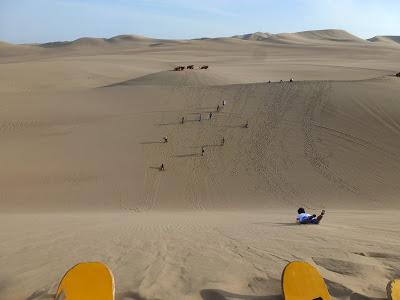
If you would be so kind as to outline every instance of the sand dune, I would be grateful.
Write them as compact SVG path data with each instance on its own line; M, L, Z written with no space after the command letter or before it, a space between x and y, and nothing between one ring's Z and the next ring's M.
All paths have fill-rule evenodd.
M336 42L334 43L342 42L365 43L366 41L347 32L343 30L330 29L326 30L320 30L308 31L293 33L286 33L274 34L258 32L250 34L241 35L233 36L235 38L246 40L251 40L271 42L278 43L289 43L287 44L296 43L305 43L309 44L325 42Z
M388 44L394 46L400 46L400 36L376 36L367 40L371 42L383 43Z
M119 36L109 39L83 39L49 46L0 44L0 165L0 244L0 299L18 300L51 298L63 273L76 262L100 260L108 264L115 274L118 300L137 299L280 299L280 273L288 261L302 259L314 264L326 279L333 299L368 300L385 297L386 282L400 274L399 216L400 130L400 80L392 75L400 71L400 50L383 43L360 41L346 32L330 30L271 36L260 42L257 36L179 41L154 40L133 36ZM298 226L293 222L299 205L314 213L324 208L329 211L320 226ZM175 65L210 65L208 70L170 71ZM158 170L163 162L166 171ZM160 142L168 135L168 143Z
M195 70L174 71L172 70L159 72L143 76L129 80L108 85L108 87L115 86L126 86L139 85L137 86L145 85L164 86L164 85L171 86L177 86L181 87L186 86L190 87L191 86L208 86L225 85L229 83L229 80L224 78L217 73L207 70L198 70L199 66L197 66Z
M24 117L18 113L19 101L9 102L7 115L2 115L1 130L4 140L13 142L3 144L2 153L7 159L0 174L0 180L3 184L3 210L120 210L121 206L129 210L222 209L276 208L302 206L324 208L399 208L397 198L400 188L396 180L400 167L397 151L400 147L399 104L394 97L399 91L398 79L392 78L355 82L317 82L271 83L224 85L206 85L213 77L202 70L183 72L163 72L93 91L31 96L32 104ZM16 149L34 149L22 162ZM226 100L228 104L220 113L216 113L217 105ZM159 142L165 134L171 142L166 145ZM163 162L168 170L160 173L157 169ZM206 157L199 156L202 145L206 150ZM242 128L246 121L251 122L248 129ZM222 137L226 138L226 145L220 146ZM186 123L180 124L181 117L185 117ZM209 121L209 111L215 115ZM36 164L47 166L37 169ZM200 113L203 120L198 122Z
M255 32L257 33L252 33L240 35L231 36L234 38L236 38L246 40L255 40L259 41L261 40L265 40L272 36L272 34L264 32Z
M64 47L68 46L83 47L93 47L116 46L120 46L124 44L141 43L149 43L157 41L157 40L135 35L118 35L120 36L115 36L111 38L89 38L91 37L80 38L73 41L55 42L51 42L37 45L45 48Z
M309 31L299 32L294 35L296 35L305 39L312 40L334 41L335 42L364 42L366 41L349 33L343 30L330 29L328 30L321 30Z
M2 57L19 56L23 56L27 55L30 56L42 53L41 49L35 46L27 45L16 45L0 41L0 60Z

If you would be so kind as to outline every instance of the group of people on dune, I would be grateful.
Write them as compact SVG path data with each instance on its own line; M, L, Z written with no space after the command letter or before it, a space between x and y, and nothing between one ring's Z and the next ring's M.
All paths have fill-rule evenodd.
M216 113L220 112L223 107L225 107L226 103L227 103L226 100L222 100L222 106L221 106L218 104L215 112L214 113ZM160 142L163 143L168 143L168 137L166 136L164 136ZM165 171L165 166L163 162L159 168L160 171ZM205 152L205 148L203 145L201 148L201 156L204 156ZM214 115L213 112L209 112L208 117L209 115L209 120L212 120L213 115ZM225 137L222 137L220 146L221 145L222 147L225 143ZM185 122L185 118L186 117L182 116L180 122L182 124L186 123ZM199 115L198 121L201 122L202 120L202 115L200 112ZM246 128L248 128L248 121L245 122L247 123L243 126Z
M319 224L325 214L325 209L324 211L323 209L319 215L306 213L305 209L302 207L300 207L297 212L298 214L296 220L298 224ZM164 143L168 143L168 137L164 136L161 142ZM204 156L205 152L205 148L203 145L201 148L201 156ZM159 169L160 171L164 171L165 167L164 163L162 163ZM226 138L222 137L221 145L222 147L225 143L225 139ZM226 105L226 101L224 99L222 102L222 108ZM218 105L216 111L216 112L220 112L221 106L219 105ZM209 118L211 121L213 114L214 113L210 112L209 114ZM185 119L186 118L182 117L181 122L183 124ZM246 121L245 128L248 128L248 121ZM189 69L193 67L193 65L192 65L186 67ZM201 112L200 114L199 121L201 121ZM293 79L291 79L290 82L293 82ZM181 68L180 65L179 68Z

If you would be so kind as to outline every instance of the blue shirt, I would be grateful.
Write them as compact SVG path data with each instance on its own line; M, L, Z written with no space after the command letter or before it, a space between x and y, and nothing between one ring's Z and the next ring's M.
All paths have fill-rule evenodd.
M302 223L308 220L311 216L311 215L306 213L302 213L297 216L297 221L301 223Z

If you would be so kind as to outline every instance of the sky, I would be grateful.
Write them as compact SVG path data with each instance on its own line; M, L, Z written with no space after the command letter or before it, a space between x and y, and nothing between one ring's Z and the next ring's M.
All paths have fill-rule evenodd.
M293 32L322 29L343 29L363 38L368 38L378 35L400 35L400 0L107 0L0 0L0 40L13 43L28 43L71 40L81 37L110 37L122 34L136 34L156 38L179 39L228 36L259 31L272 33Z

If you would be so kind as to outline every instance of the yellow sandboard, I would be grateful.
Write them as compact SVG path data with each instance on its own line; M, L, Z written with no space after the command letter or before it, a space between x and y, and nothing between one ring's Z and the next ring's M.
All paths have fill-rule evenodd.
M114 279L112 273L107 266L99 262L88 262L84 263L80 263L71 268L63 277L58 287L55 299L58 300L114 300L115 287L114 286Z
M296 261L288 264L283 271L282 276L282 287L283 295L285 300L330 300L330 296L323 278L315 268L309 264L305 262Z
M398 279L391 281L387 286L387 296L389 300L400 300L400 279Z

